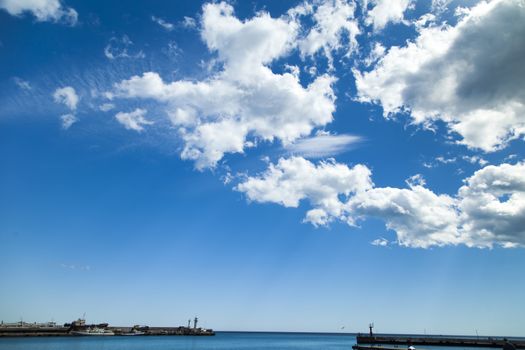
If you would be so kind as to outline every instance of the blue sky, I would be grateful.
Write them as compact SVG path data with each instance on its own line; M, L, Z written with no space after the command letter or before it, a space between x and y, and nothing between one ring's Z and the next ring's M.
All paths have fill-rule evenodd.
M525 6L522 1L332 1L142 2L18 1L4 0L0 2L0 190L0 316L5 321L54 319L62 323L86 314L88 321L118 324L178 325L198 314L204 326L222 330L337 331L363 331L372 320L381 332L523 335L525 235L524 95Z

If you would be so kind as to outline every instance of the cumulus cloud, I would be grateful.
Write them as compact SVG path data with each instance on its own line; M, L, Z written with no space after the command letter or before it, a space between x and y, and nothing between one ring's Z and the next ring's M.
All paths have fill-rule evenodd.
M311 15L314 23L304 38L299 41L299 49L303 57L315 55L321 50L331 62L332 58L331 52L340 49L344 47L348 49L347 55L351 54L358 46L356 36L360 34L359 27L354 15L356 5L353 1L341 0L326 0L322 1L306 2L294 8L289 11L290 15L297 17ZM342 42L344 38L349 43L344 46Z
M362 137L354 135L333 135L325 133L320 133L314 136L300 139L287 147L287 149L290 153L308 158L318 158L332 156L354 148L358 144L363 141Z
M338 164L332 161L322 161L317 165L301 157L293 157L289 158L280 158L276 165L270 164L268 169L258 177L251 177L236 186L237 191L244 192L249 200L260 202L271 202L280 204L286 207L297 207L302 199L307 199L314 208L307 213L305 221L318 225L324 225L336 218L345 218L344 203L340 200L340 196L348 196L352 194L362 192L372 187L372 183L370 178L371 172L366 166L360 165L351 168L343 164Z
M494 242L507 247L525 246L525 163L522 162L514 165L504 164L497 166L490 165L475 172L474 175L465 180L465 185L459 189L459 206L461 213L462 231L465 232L471 245L480 245L491 246Z
M368 25L372 25L375 31L381 30L389 23L399 23L404 21L404 13L412 3L412 0L371 0L370 3L374 5L371 10L366 11L365 23ZM365 8L368 7L368 1L365 1Z
M354 227L361 221L371 216L383 220L388 229L395 231L398 245L423 248L438 246L465 244L470 247L491 247L498 245L505 247L525 246L525 163L487 166L466 179L456 195L437 194L427 188L422 177L417 175L407 180L408 188L374 187L371 178L371 171L364 165L356 165L352 168L332 161L315 164L301 157L294 157L287 159L282 158L275 164L270 164L268 169L258 176L248 177L234 188L244 193L250 201L275 203L288 207L298 207L301 200L307 200L312 207L306 214L305 220L315 225L325 225L334 220L340 220ZM381 240L376 240L377 245L382 245Z
M79 98L74 88L70 86L65 87L56 89L53 95L54 101L57 103L63 104L71 110L76 110L78 102L79 102Z
M458 217L454 206L455 202L453 198L447 195L438 195L422 185L418 184L412 184L407 188L374 188L353 197L346 203L346 210L353 214L355 220L366 217L375 217L385 221L386 227L396 232L398 244L405 246L426 248L432 246L439 246L462 243L460 233L457 229Z
M145 114L147 113L147 110L138 108L133 111L128 113L124 112L120 112L115 115L115 117L119 123L121 123L126 129L130 130L134 130L138 132L142 132L145 125L151 125L155 122L150 121L145 118Z
M27 12L32 14L38 22L48 21L57 22L61 21L73 25L77 23L78 13L72 8L63 6L60 0L0 0L0 9L3 9L13 16L20 16Z
M246 147L253 146L258 140L273 141L277 139L285 145L310 134L314 128L323 126L332 121L332 114L335 110L335 98L332 88L335 78L329 75L320 75L307 86L303 86L296 75L287 72L282 74L275 73L268 67L272 62L288 55L297 44L298 24L291 16L272 18L268 13L260 12L251 19L241 20L235 17L233 7L226 2L203 5L201 37L210 51L216 53L222 69L207 79L200 81L179 80L166 83L156 72L147 72L140 76L134 76L115 85L114 90L107 95L112 98L145 98L155 100L165 105L166 113L173 125L179 132L184 143L181 158L194 160L198 169L215 166L225 153L242 153Z
M160 26L169 31L170 31L174 29L174 25L159 17L153 16L151 16L152 21L156 23Z
M61 121L62 128L65 130L69 129L72 125L78 121L78 120L74 114L65 114L60 117Z
M415 40L402 47L392 47L371 71L365 72L354 70L359 101L381 104L386 117L401 111L409 112L414 123L429 127L439 120L444 122L450 130L460 136L459 144L489 152L504 148L509 141L525 135L525 67L522 63L525 51L522 39L525 35L525 3L521 0L496 0L491 2L482 2L470 9L465 9L462 17L455 26L445 25L418 28L419 34Z

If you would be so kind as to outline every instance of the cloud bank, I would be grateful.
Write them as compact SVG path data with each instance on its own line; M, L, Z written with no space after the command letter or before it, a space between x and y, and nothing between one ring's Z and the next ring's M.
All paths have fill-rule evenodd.
M460 136L459 144L489 152L504 148L511 140L522 137L525 133L525 67L522 63L525 51L522 39L525 35L525 2L521 0L498 0L490 2L482 2L471 9L463 9L461 18L456 26L444 24L419 27L419 36L402 47L391 47L386 54L371 71L354 70L359 101L381 104L386 116L394 117L397 112L409 111L413 123L432 128L436 121L443 121L452 132Z
M47 21L56 22L62 21L68 24L74 25L77 23L78 13L72 8L63 6L59 0L0 0L0 9L3 9L13 16L20 16L27 12L32 14L39 22Z
M395 242L401 246L425 248L437 246L464 245L471 247L525 246L524 222L525 212L524 163L491 165L479 155L435 158L435 164L450 164L463 160L483 167L465 180L455 194L438 194L429 188L420 174L410 178L404 188L374 186L370 168L362 164L348 166L331 159L315 162L305 159L329 157L354 147L362 138L350 135L335 135L321 131L332 121L336 106L334 56L347 57L359 51L356 39L361 32L355 16L356 5L353 1L332 0L301 3L278 18L260 10L253 18L240 19L235 15L233 7L225 2L204 4L199 24L192 20L213 59L208 77L197 80L183 79L170 81L155 71L148 71L117 82L105 95L107 99L97 107L106 112L117 108L119 100L133 100L133 104L156 102L170 127L176 130L182 143L180 151L181 158L193 161L198 170L216 167L226 154L242 153L261 143L279 143L290 157L281 159L257 176L246 177L234 187L251 201L274 203L287 207L298 207L303 200L311 205L303 220L319 227L338 220L356 228L366 218L379 218L396 236ZM521 62L525 53L521 38L525 36L525 0L493 0L459 11L457 25L437 24L427 14L413 23L418 36L404 45L387 48L378 42L372 42L369 56L361 55L352 71L356 81L358 102L381 104L386 118L395 118L399 112L407 113L413 123L432 129L441 121L466 147L491 152L504 148L510 141L525 135L525 69ZM390 23L405 23L404 14L412 5L411 1L386 2L377 0L365 5L365 17L362 23L372 26L375 35ZM144 107L128 111L115 111L114 118L125 128L142 134L155 122ZM144 57L142 51L132 55L129 50L133 44L127 36L111 38L104 52L108 59ZM79 99L72 86L55 90L54 99L75 112ZM321 57L327 63L324 75L306 68ZM67 129L77 120L73 112L62 116L63 128ZM392 243L381 236L370 243L379 246L388 246ZM304 67L293 66L282 61L293 55ZM169 31L171 24L153 16L153 20ZM306 83L300 76L311 73Z
M354 7L343 1L326 1L315 7L299 7L284 16L273 18L267 13L261 12L251 19L241 20L235 17L233 7L225 2L203 5L201 36L210 51L215 53L223 68L204 81L179 80L166 83L157 72L147 72L140 76L134 76L115 85L114 91L108 94L109 98L151 99L162 103L171 123L178 131L184 144L181 154L182 159L194 160L197 169L213 167L228 153L240 153L262 141L272 142L278 140L285 146L332 121L335 108L335 97L332 86L336 79L330 74L319 75L307 86L302 85L296 73L275 73L270 67L271 63L290 54L302 42L305 53L312 54L322 48L326 51L338 49L340 37L345 31L354 33L355 27L347 19L353 15ZM312 15L317 24L303 39L300 34L297 18L308 14ZM326 16L337 15L337 23L329 23Z
M464 184L455 195L437 194L427 188L420 175L407 182L407 188L375 187L371 179L372 174L368 167L358 164L351 168L344 164L322 161L316 164L300 157L282 158L275 164L270 164L268 169L260 175L247 178L236 186L236 190L244 193L250 201L275 203L288 207L298 207L301 200L307 200L312 208L307 212L304 220L318 226L338 220L354 226L367 217L374 217L383 220L387 228L395 232L398 244L403 246L425 248L435 246L458 245L462 244L471 247L491 248L495 245L506 247L525 246L525 163L498 165L485 167L464 180ZM377 245L384 245L381 240L376 240Z

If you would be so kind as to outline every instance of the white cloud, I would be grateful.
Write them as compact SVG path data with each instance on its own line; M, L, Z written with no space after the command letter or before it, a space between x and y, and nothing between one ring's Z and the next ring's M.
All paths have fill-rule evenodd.
M315 225L325 225L334 220L339 220L355 227L359 221L370 216L384 220L387 228L396 232L398 245L423 248L463 244L470 247L491 247L498 245L505 247L525 246L525 162L514 165L487 166L468 178L455 196L435 193L427 188L422 177L418 174L407 180L408 188L373 187L370 170L365 166L358 164L352 168L333 162L321 162L317 165L300 157L294 157L289 159L281 159L275 164L270 164L268 169L258 176L246 178L234 188L244 193L251 201L276 203L288 207L298 207L301 200L307 200L312 207L306 214L305 220ZM376 243L382 245L380 238Z
M369 56L365 58L364 63L367 67L370 66L375 63L386 54L386 49L381 43L377 42L375 42L372 47L372 49L370 52Z
M510 161L514 159L517 159L518 158L517 154L511 154L507 156L506 156L504 160L505 161Z
M197 24L194 18L186 16L184 16L182 23L183 27L190 28L196 28L197 26Z
M402 189L389 187L381 188L374 188L353 197L346 203L346 210L352 214L355 220L366 217L375 217L385 221L386 227L396 232L398 245L425 248L432 246L455 245L461 243L461 234L457 231L458 216L454 206L455 202L453 198L447 195L438 195L421 185L416 184Z
M50 21L55 22L64 21L64 22L72 25L76 24L78 17L78 13L72 8L62 6L60 0L0 0L0 9L4 9L10 14L14 16L20 16L27 12L33 13L37 21Z
M22 79L18 77L13 77L13 80L14 82L20 89L28 91L32 89L32 87L29 82Z
M142 50L136 51L130 50L134 44L131 40L126 34L121 37L111 37L108 43L104 49L104 54L108 59L113 60L119 58L134 58L138 59L145 58L145 55Z
M121 123L126 129L130 130L134 130L138 132L142 132L145 125L151 125L154 123L148 120L144 117L148 110L138 108L131 112L127 113L124 112L120 112L115 115L115 117L119 123Z
M435 25L436 17L437 16L431 13L427 13L423 15L418 19L413 21L412 22L417 30L420 31L422 28L427 27L431 25Z
M65 130L69 129L72 125L78 121L78 120L74 114L65 114L60 117L61 121L62 128Z
M447 158L443 156L437 156L435 160L440 163L444 164L455 163L457 159L456 157L448 158Z
M370 171L366 166L360 165L350 168L346 165L323 161L316 165L302 157L293 157L288 159L280 158L277 164L270 164L268 169L261 176L248 178L243 182L237 185L235 189L246 194L247 198L253 201L278 203L286 207L297 207L302 199L308 199L314 208L308 212L305 220L316 225L325 225L335 217L344 217L344 203L340 200L340 196L348 196L353 193L358 193L371 188Z
M388 246L389 242L388 240L382 237L377 239L376 239L371 242L372 245L376 246L380 246L384 247Z
M432 4L431 5L432 11L439 13L444 12L446 9L447 11L448 6L452 1L453 0L432 0Z
M309 135L314 128L323 126L332 121L332 114L335 110L335 98L332 88L335 78L329 75L320 75L305 88L297 76L290 73L276 74L267 66L274 61L288 55L297 43L298 25L291 17L272 18L268 13L260 12L253 18L242 21L235 17L232 6L223 2L204 5L203 10L201 35L209 50L217 53L218 59L223 65L221 71L202 81L180 80L166 83L156 72L147 72L116 84L113 92L109 93L108 97L153 99L165 105L167 115L182 137L184 146L180 156L184 159L194 160L198 169L215 166L225 153L242 153L246 147L251 147L259 140L272 141L279 140L286 146L301 137Z
M479 164L480 166L484 166L489 163L488 162L488 161L479 156L473 155L475 156L463 156L462 159L467 161L471 163L472 164Z
M381 30L389 23L399 23L404 21L404 13L412 3L412 0L370 0L374 7L370 10L366 11L366 16L365 23L368 25L373 25L374 30L377 31ZM365 8L369 3L365 1Z
M99 108L101 111L106 112L111 110L115 108L115 105L111 103L105 103L101 105L100 104Z
M525 46L520 41L525 35L525 4L520 0L496 0L491 2L482 2L464 13L456 26L445 25L420 28L418 38L402 47L392 47L370 73L354 70L359 101L378 103L383 107L385 116L392 116L399 111L409 111L414 123L431 127L436 120L444 121L451 131L461 136L459 143L489 152L503 148L511 140L521 137L525 134L525 69L521 59L525 56Z
M508 247L518 246L525 246L525 163L522 162L514 165L506 164L495 166L490 165L477 171L470 177L465 180L465 185L459 189L459 206L461 213L462 229L468 237L468 243L472 245L491 246L495 243Z
M174 25L161 18L154 16L151 17L151 20L156 23L165 29L169 31L173 30L174 29Z
M70 86L65 87L56 89L53 94L54 102L59 103L66 105L70 110L76 110L78 102L79 102L79 98L74 88Z
M422 175L420 174L416 174L405 180L405 182L406 184L411 187L420 186L424 186L426 185L426 181Z
M62 263L60 266L65 269L75 270L79 270L90 271L91 269L90 265L84 265L68 264Z
M311 3L306 2L290 10L289 14L295 17L311 15L314 24L305 37L300 40L298 45L302 56L312 56L321 50L330 61L332 60L331 52L343 48L343 39L346 39L349 43L345 46L348 50L347 55L351 54L358 47L356 36L360 34L358 23L354 18L354 14L356 5L353 1L341 0L325 0Z
M320 133L314 136L300 139L287 147L288 151L293 154L309 158L318 158L335 155L354 148L359 143L363 141L362 137L353 135L333 135L324 133Z

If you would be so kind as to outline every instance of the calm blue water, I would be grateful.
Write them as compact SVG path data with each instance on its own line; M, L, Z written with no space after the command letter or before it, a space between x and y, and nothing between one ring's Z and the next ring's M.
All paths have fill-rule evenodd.
M221 332L212 337L159 336L133 337L52 337L6 338L0 338L0 350L140 350L258 350L267 350L271 349L280 350L351 350L351 346L355 344L355 336L345 335L272 333L237 333Z
M17 338L0 338L0 350L146 350L270 350L351 350L352 345L356 343L355 335L316 334L300 333L251 333L229 332L218 332L214 337L160 336L132 337L39 337ZM440 347L420 346L417 350L488 350L485 348ZM405 346L399 346L399 350L406 350Z

